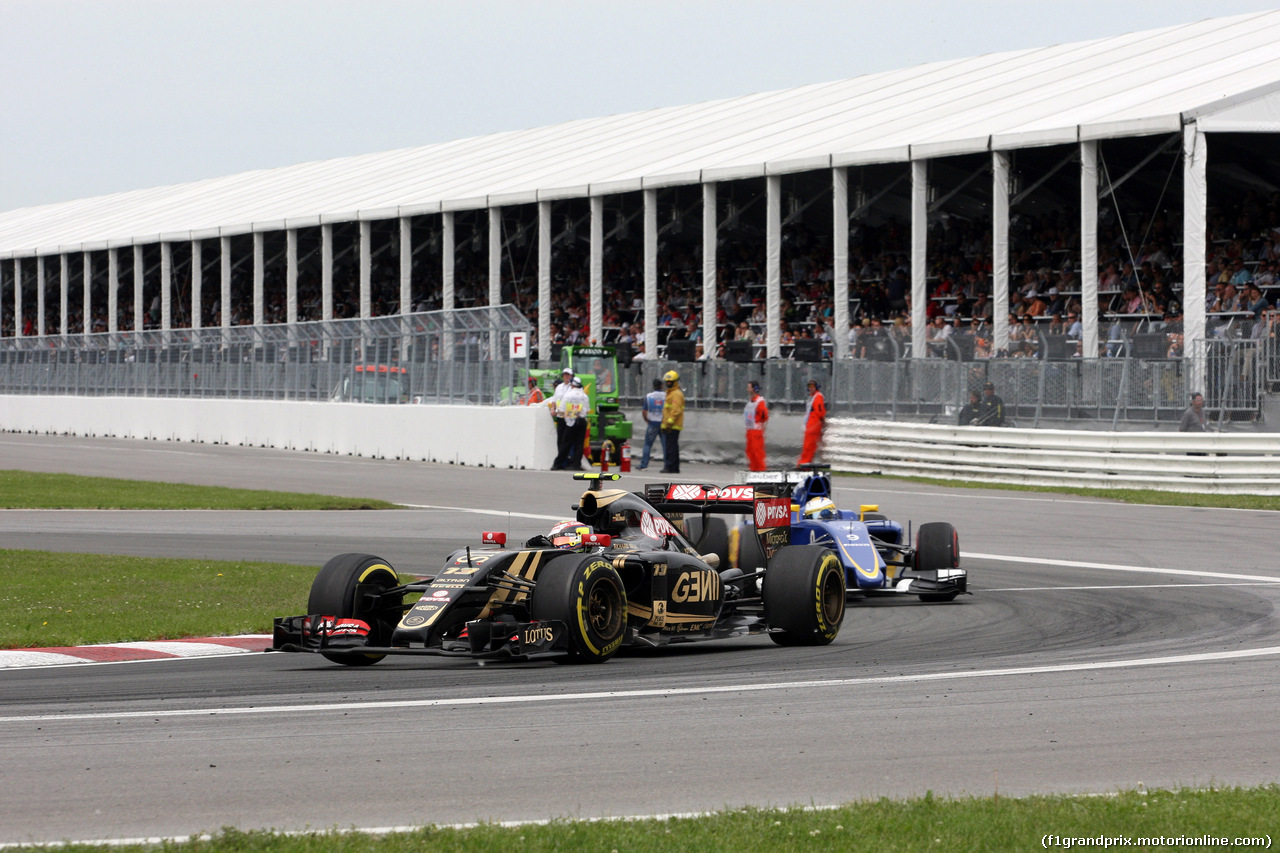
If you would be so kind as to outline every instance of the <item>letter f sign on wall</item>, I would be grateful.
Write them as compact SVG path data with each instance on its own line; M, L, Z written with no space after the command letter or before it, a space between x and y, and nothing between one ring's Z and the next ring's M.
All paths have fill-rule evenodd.
M511 359L522 359L528 356L528 334L524 332L511 332L509 339L509 355Z

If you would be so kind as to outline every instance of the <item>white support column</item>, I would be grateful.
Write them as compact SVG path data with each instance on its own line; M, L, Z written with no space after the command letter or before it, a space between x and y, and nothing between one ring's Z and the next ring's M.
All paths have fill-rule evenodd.
M911 250L910 254L911 284L911 312L912 358L917 359L926 357L927 295L927 264L928 160L912 160L911 165Z
M1097 241L1098 189L1097 141L1081 141L1080 146L1081 171L1080 178L1081 221L1081 287L1082 357L1097 358L1099 338L1098 287L1098 245Z
M487 302L490 307L498 307L502 302L501 261L502 257L502 207L489 207L487 211L487 238L486 242L487 260Z
M643 331L646 355L649 360L658 359L658 307L657 291L658 267L657 189L643 189L642 193L643 203L643 254L644 258L643 285L644 326Z
M92 271L92 259L91 252L83 251L82 288L83 315L82 324L82 334L93 334L92 305L91 289L93 276Z
M14 258L14 338L23 337L23 311L22 288L21 258Z
M716 358L718 339L716 319L718 307L717 252L718 223L717 184L710 182L702 184L702 336L704 353L708 359Z
M367 319L371 317L371 265L372 251L371 246L372 236L371 232L372 224L369 220L361 220L358 227L359 277L359 310L361 319Z
M232 263L231 238L226 236L220 238L220 320L219 325L224 329L231 327L231 285Z
M193 239L190 246L191 254L191 269L190 314L191 329L197 330L202 328L202 295L203 275L202 242L197 239Z
M781 358L780 330L781 312L781 177L777 175L766 176L766 344L766 356L770 359Z
M333 263L334 259L333 246L333 225L324 223L321 227L321 259L322 319L328 321L333 319Z
M1206 241L1207 191L1206 165L1207 161L1206 135L1192 123L1184 127L1183 145L1184 183L1183 215L1184 227L1183 239L1184 253L1183 311L1184 358L1188 360L1189 391L1203 393L1205 389L1206 367L1203 341L1206 334L1206 276L1205 263Z
M490 359L496 361L505 357L505 352L502 348L503 340L497 329L497 314L493 309L500 305L502 300L501 269L502 243L502 207L489 207L487 217L488 227L487 232L488 304L491 309L489 313L491 322Z
M286 229L286 322L291 325L296 323L298 318L298 294L297 290L298 280L298 234L296 228Z
M37 254L36 259L37 301L36 335L40 337L45 336L45 313L46 303L45 290L46 286L45 257Z
M68 333L69 301L69 281L70 277L69 264L69 257L65 252L60 254L60 301L59 334L65 338Z
M107 283L108 295L108 332L113 333L118 332L118 299L119 277L119 261L117 248L109 248L108 253L108 279Z
M1009 215L1010 160L1008 153L1003 151L992 151L993 195L993 234L992 257L993 262L992 287L992 318L993 322L992 353L1008 350L1009 336L1008 320L1009 304Z
M412 265L413 261L412 222L410 217L400 217L398 221L399 231L399 313L403 315L412 313Z
M144 307L144 284L145 268L143 246L136 243L133 247L133 258L134 312L133 329L135 333L142 331L144 327L143 319Z
M847 167L832 168L833 211L833 359L840 360L849 356L849 314L848 310L849 280L849 256L848 251L849 233L848 184Z
M590 196L589 201L589 268L590 340L598 344L603 343L603 234L604 200L603 196Z
M539 201L537 205L538 221L538 275L539 333L540 359L547 360L551 359L551 335L552 275L551 262L552 222L550 201Z
M166 241L160 243L161 253L160 281L161 287L161 330L168 331L172 326L172 244Z
M455 264L456 242L456 214L452 211L445 211L442 216L442 283L441 308L445 310L451 310L455 308Z
M456 214L452 211L445 211L442 215L442 283L441 306L443 310L453 310L455 299ZM440 358L453 360L454 356L454 345L451 321L446 323L446 330L442 336Z

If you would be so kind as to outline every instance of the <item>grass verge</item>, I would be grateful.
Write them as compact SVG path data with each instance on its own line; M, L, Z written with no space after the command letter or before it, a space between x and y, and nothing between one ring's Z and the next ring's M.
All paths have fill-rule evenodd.
M1123 503L1151 505L1247 509L1280 511L1280 496L1211 494L1129 489L1106 489L976 482L932 478L871 475L835 471L831 473L844 477L876 477L945 487L1064 494L1102 499L1108 499Z
M381 509L396 508L395 504L380 500L178 484L8 470L0 472L0 508L41 509L81 508L86 509L163 509L290 510Z
M920 798L856 803L824 810L742 809L686 818L603 821L563 821L507 827L487 824L469 828L428 828L382 836L330 832L287 835L226 829L210 838L155 846L112 847L119 851L161 850L189 853L344 853L429 851L440 853L575 851L645 853L694 850L706 853L857 851L985 850L990 851L1103 847L1100 840L1082 843L1078 839L1122 839L1107 846L1132 850L1180 848L1201 849L1229 846L1237 839L1266 839L1251 846L1266 848L1280 824L1280 785L1251 788L1122 792L1115 796L1039 796L1023 798ZM1203 838L1228 839L1227 844L1141 843L1141 839ZM76 851L97 850L94 846L73 845L62 849Z
M36 551L0 550L0 648L42 647L249 633L269 633L275 616L303 613L316 568L304 565L93 555Z

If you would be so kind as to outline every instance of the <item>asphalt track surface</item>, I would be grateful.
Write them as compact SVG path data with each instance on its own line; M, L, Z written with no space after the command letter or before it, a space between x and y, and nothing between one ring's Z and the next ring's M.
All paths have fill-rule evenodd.
M1280 781L1280 635L1277 513L1137 506L1063 496L945 488L875 478L839 478L841 503L874 502L903 523L947 519L958 527L974 594L942 606L895 599L852 605L837 641L817 649L779 648L763 637L621 654L603 666L489 664L433 658L390 658L372 668L348 669L309 655L268 654L0 671L0 747L7 759L0 783L0 843L184 836L229 826L288 830L684 813L738 806L824 805L882 796L1104 792L1131 787L1255 784ZM0 434L0 467L377 497L419 507L402 511L310 513L0 511L0 543L7 548L320 562L338 551L371 551L405 568L428 567L487 528L531 535L564 516L581 489L562 474L455 467L241 448ZM681 481L731 483L732 468L686 465ZM632 474L623 486L656 480Z

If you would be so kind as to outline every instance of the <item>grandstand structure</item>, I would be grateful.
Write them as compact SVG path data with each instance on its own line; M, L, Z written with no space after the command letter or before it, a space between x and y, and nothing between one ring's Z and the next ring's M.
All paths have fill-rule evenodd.
M946 61L822 84L274 169L0 213L0 336L50 339L129 331L289 324L514 304L536 320L536 342L557 341L567 307L590 340L605 341L632 326L653 360L670 336L723 344L735 324L734 300L759 326L758 355L772 360L788 355L797 302L817 306L799 322L838 359L858 355L844 330L867 315L867 283L902 274L910 358L929 358L928 327L944 279L975 270L990 298L991 350L1010 351L1010 297L1027 263L1025 223L1053 218L1060 227L1052 246L1036 246L1031 265L1072 272L1071 296L1081 308L1080 354L1087 359L1108 350L1096 306L1110 303L1100 258L1100 222L1119 224L1131 261L1156 227L1171 249L1157 259L1182 307L1177 318L1194 384L1201 384L1213 245L1214 208L1236 212L1245 193L1270 195L1280 189L1280 167L1270 153L1280 128L1280 11L1215 19L1116 37ZM1255 239L1274 223L1252 221L1234 239Z

